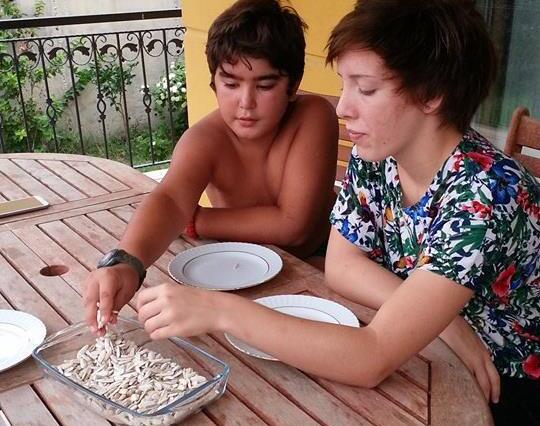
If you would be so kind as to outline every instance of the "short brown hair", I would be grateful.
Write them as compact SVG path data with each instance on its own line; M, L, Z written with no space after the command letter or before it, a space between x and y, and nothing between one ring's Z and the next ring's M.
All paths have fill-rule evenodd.
M453 124L462 132L469 126L473 116L480 103L488 94L496 75L497 61L495 50L482 17L471 0L359 0L353 11L345 15L331 33L327 46L327 63L332 63L345 51L353 49L365 49L373 51L381 57L387 67L400 79L400 88L414 100L422 104L439 97L443 100L438 111L444 124Z
M289 90L293 89L302 78L304 69L305 44L304 31L307 26L291 6L282 6L278 0L239 0L217 17L209 29L206 50L207 60L212 77L211 85L214 89L214 78L217 68L224 63L235 63L239 60L249 57L268 60L272 67L289 77Z

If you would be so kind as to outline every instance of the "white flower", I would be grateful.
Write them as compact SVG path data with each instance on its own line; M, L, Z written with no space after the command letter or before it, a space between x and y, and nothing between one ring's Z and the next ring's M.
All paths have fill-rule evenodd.
M164 93L163 92L160 96L160 99L165 100L166 97Z
M171 93L177 93L178 91L178 87L176 86L172 86L170 89Z
M174 60L173 62L171 62L170 67L171 71L173 68L174 70L175 64Z
M174 79L176 76L176 74L174 73L170 73L169 75L169 79Z
M186 89L187 88L183 87L179 90L183 93L186 93Z
M180 99L181 98L177 96L173 96L172 98L171 96L171 101L174 102L178 102Z

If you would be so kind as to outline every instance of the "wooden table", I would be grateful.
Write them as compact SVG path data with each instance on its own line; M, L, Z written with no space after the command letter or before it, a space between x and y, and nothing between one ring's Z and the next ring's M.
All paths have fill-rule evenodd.
M50 334L83 319L81 295L84 279L103 253L116 245L137 204L156 184L139 172L115 162L83 156L52 154L0 154L0 195L6 200L31 195L41 195L51 203L51 208L0 220L0 308L26 311L40 318ZM338 384L312 376L278 362L264 361L239 353L227 343L221 334L192 339L194 343L228 363L232 369L227 389L223 397L186 421L187 425L423 425L492 425L491 414L473 378L452 352L438 339L431 344L375 389L357 388ZM0 374L0 408L12 425L50 425L99 426L111 423L57 394L58 385L43 378L32 359ZM283 258L284 268L276 278L263 285L241 291L242 295L253 298L275 294L310 294L335 300L349 307L364 324L370 321L373 311L340 298L325 287L322 274L317 269L274 247ZM199 242L177 239L149 271L145 285L154 285L168 280L167 265L175 254ZM132 306L126 306L122 314L136 315Z

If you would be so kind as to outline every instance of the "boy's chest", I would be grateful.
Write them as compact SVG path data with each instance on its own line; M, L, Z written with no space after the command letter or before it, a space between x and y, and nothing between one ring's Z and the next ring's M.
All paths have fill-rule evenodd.
M208 188L208 194L213 204L217 207L214 200L222 207L239 207L261 205L272 205L277 202L282 187L284 170L288 152L280 146L275 146L265 155L229 155L222 157L213 179Z

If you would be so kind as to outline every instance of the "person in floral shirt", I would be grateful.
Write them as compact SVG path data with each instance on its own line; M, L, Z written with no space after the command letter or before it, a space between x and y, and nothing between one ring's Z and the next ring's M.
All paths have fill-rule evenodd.
M469 1L363 0L333 30L328 47L328 62L335 62L344 87L336 112L346 125L354 145L345 178L329 221L333 224L326 261L327 285L349 298L379 310L369 327L397 339L388 365L396 365L439 333L473 373L491 404L496 424L540 424L540 188L535 178L517 162L505 155L470 127L470 121L481 100L486 96L495 74L494 49L479 13Z

